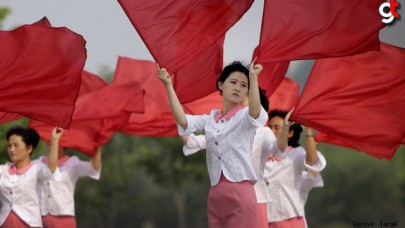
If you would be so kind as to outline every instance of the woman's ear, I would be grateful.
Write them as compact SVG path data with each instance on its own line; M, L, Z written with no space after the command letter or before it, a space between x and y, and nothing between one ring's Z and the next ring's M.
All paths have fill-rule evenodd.
M28 145L30 146L27 146L27 151L28 149L30 156L32 153L33 149L32 145Z
M222 91L223 82L219 81L218 80L217 85L220 93L222 96L222 93L223 89Z
M219 88L221 92L222 90L222 88L223 82L219 81L218 81L217 85L218 83L218 88Z
M287 137L290 138L294 135L294 130L289 130Z

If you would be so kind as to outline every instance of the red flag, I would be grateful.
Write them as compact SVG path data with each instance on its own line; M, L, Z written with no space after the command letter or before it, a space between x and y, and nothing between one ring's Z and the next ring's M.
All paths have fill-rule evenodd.
M121 131L126 133L144 136L176 136L178 135L175 121L171 111L168 105L168 100L164 86L157 76L157 64L151 61L140 60L130 59L132 58L119 57L113 81L113 83L121 83L134 81L139 82L140 85L145 92L144 99L144 113L140 114L136 113L132 114L129 123Z
M315 140L318 142L324 142L341 146L350 148L351 147L350 144L346 143L346 142L335 138L330 136L327 134L321 132L317 132L315 135Z
M139 0L135 1L127 0L119 0L121 6L139 34L154 58L161 66L167 69L170 74L174 76L174 87L181 103L186 103L205 96L215 91L215 83L217 78L223 67L223 43L225 34L244 14L252 6L253 0L228 0L216 1L184 0L180 1L176 0Z
M290 110L295 106L299 98L299 85L293 80L287 77L285 77L281 83L280 85L269 98L270 106L269 110L274 110L276 109L289 111Z
M79 93L79 96L93 92L94 92L103 88L107 86L108 84L108 82L107 82L100 77L92 73L85 70L83 70L82 73L81 77L81 81Z
M11 121L22 118L24 117L20 115L15 113L0 112L0 124L3 123Z
M60 141L60 145L62 146L76 149L85 154L93 156L97 147L106 143L111 138L112 134L120 129L128 123L131 112L142 112L144 104L142 98L144 93L136 82L128 82L113 84L109 84L96 75L83 71L82 80L82 84L80 90L80 95L77 100L76 107L71 124L69 129L65 131ZM50 137L50 133L54 126L41 122L31 120L30 125L38 131L43 140L49 141Z
M111 118L119 116L124 112L137 113L143 113L144 109L143 98L144 91L140 87L138 82L133 81L109 84L98 76L84 70L82 76L82 81L79 93L79 97L77 100L73 119L74 121Z
M252 61L255 60L255 63L259 63L263 65L263 69L258 78L258 82L260 87L265 90L267 95L271 96L278 87L285 77L285 75L287 72L289 67L290 61L278 62L268 62L259 60L258 51L259 53L259 49L257 46L253 52Z
M379 50L379 30L385 26L381 21L382 17L379 13L379 6L386 0L336 0L332 1L316 0L308 1L298 0L266 0L264 6L261 32L258 50L258 62L277 62L289 60L306 59L314 59L352 55L365 52L372 50Z
M207 49L221 37L240 19L253 3L253 0L226 0L218 1L184 0L180 1L176 0L139 0L135 1L127 0L119 0L121 6L139 34L154 58L161 66L166 68L171 73L175 73L197 56Z
M201 98L210 94L211 93L216 91L216 81L220 74L222 70L223 66L223 50L224 36L223 36L206 50L177 72L174 76L173 84L177 95L181 103L186 103Z
M210 113L212 109L217 109L221 110L222 108L222 97L218 91L215 92L205 97L204 97L182 105L186 113L194 115L208 114Z
M83 69L86 58L85 40L79 35L66 28L53 28L46 25L49 22L45 19L33 25L24 25L11 32L0 31L0 92L0 111L6 112L15 113L65 128L69 126L74 108L75 101L77 97L80 85L80 76Z
M391 159L404 138L405 132L405 122L403 118L405 114L405 49L381 43L381 52L373 51L358 55L345 57L317 60L307 82L293 114L292 118L298 122L322 132L335 139L342 142L348 146L367 153L378 158ZM334 141L324 140L332 143Z
M100 132L102 128L102 120L92 120L88 121L72 121L69 129L65 130L59 142L59 145L68 148L73 148L87 155L91 156L95 154L95 151L98 145L97 140L99 136ZM54 126L46 123L34 120L31 120L28 126L35 129L39 134L42 140L46 141L50 141L51 132Z

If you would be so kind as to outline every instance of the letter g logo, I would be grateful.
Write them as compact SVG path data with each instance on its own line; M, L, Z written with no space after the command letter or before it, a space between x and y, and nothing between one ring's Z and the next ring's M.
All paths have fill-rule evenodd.
M386 2L380 5L379 10L380 15L383 17L382 22L386 24L392 23L391 22L395 19L393 18L398 18L399 16L397 12L395 10L399 5L399 3L394 0L390 0L390 2ZM384 9L387 8L389 9L388 12L385 12Z

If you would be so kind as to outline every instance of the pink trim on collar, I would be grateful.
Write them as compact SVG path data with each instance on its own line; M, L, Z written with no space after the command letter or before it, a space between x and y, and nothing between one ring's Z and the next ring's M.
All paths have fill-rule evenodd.
M222 111L218 111L214 116L215 121L218 122L221 118L225 118L226 120L230 120L237 112L243 108L245 107L241 105L238 105L236 106L229 111L228 112L225 116L222 115Z
M15 165L16 164L12 164L9 168L8 171L10 176L11 175L16 174L21 175L28 171L32 166L33 164L31 161L29 164L24 167L20 169L17 169Z
M64 156L58 160L58 167L62 166L70 157L66 155ZM48 157L44 157L42 160L43 163L46 164L48 160Z
M276 156L273 154L269 154L268 160L277 161L282 161L284 158Z

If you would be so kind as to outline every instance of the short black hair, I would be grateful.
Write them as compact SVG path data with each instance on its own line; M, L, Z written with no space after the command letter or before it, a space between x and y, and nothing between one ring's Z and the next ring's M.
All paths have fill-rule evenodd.
M231 73L236 72L240 72L246 75L246 76L248 80L248 90L249 88L250 83L249 80L249 71L247 67L243 65L240 61L234 61L223 69L216 82L216 86L222 96L222 92L218 86L219 82L225 82L225 81L229 76Z
M261 105L265 110L267 113L269 109L269 100L266 94L266 91L259 87L259 92Z
M13 135L16 135L21 137L26 146L32 146L33 150L36 148L39 142L40 137L36 130L32 128L24 128L20 126L17 125L12 127L6 132L6 138L8 142L9 138Z

